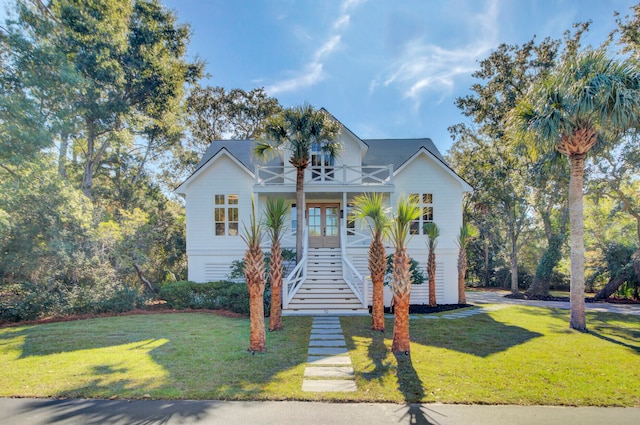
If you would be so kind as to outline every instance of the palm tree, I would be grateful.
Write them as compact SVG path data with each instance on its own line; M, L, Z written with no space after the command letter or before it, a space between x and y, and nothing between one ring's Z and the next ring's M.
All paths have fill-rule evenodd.
M369 247L369 256L368 261L373 287L372 318L372 330L385 332L384 309L384 297L383 292L384 278L387 266L386 251L383 240L388 230L390 223L388 212L384 207L383 195L381 193L365 194L354 198L353 203L352 218L368 223L372 238Z
M428 239L428 248L429 248L427 269L429 282L429 307L435 307L437 304L435 289L436 259L435 254L435 250L437 243L436 241L440 234L440 230L435 223L431 222L424 224L424 232Z
M478 229L470 223L466 223L461 226L459 235L458 236L456 242L459 248L458 263L457 262L458 272L458 304L466 304L465 283L465 277L467 269L467 261L466 250L470 240L479 234Z
M586 323L584 297L584 248L583 195L584 162L592 147L598 142L603 149L615 144L613 134L619 135L638 124L640 111L640 73L636 65L630 60L619 61L608 58L604 50L587 50L566 58L546 76L534 84L526 97L519 102L511 115L511 125L514 136L525 144L534 157L556 150L567 157L570 165L569 208L571 263L570 328L586 332Z
M264 322L264 302L265 276L264 255L260 247L262 236L262 225L256 220L255 203L252 196L252 207L249 228L245 225L241 236L248 248L244 257L245 264L244 269L245 276L250 299L250 342L249 351L254 352L262 352L266 351L266 336Z
M281 239L284 233L286 222L289 212L289 207L283 198L275 199L269 198L266 205L263 224L271 240L271 248L269 272L271 291L271 301L269 331L281 330L283 328L282 321L281 292L283 277L283 261L281 245Z
M394 329L392 347L394 353L403 352L407 355L410 351L409 322L409 316L410 296L412 281L410 262L406 246L411 222L419 218L422 212L421 207L410 198L401 197L398 201L397 212L391 223L390 234L395 250L393 257L392 270L391 290L393 294L394 316Z
M302 231L304 208L303 202L304 186L304 173L310 161L310 150L315 143L319 143L323 152L331 157L336 157L340 147L336 140L340 129L339 123L333 119L323 110L316 110L310 105L306 104L301 106L285 109L280 113L267 119L262 140L257 141L254 147L254 153L258 158L265 159L282 150L289 150L291 154L289 161L296 169L296 214L297 218L296 233L296 250L297 262L302 258Z

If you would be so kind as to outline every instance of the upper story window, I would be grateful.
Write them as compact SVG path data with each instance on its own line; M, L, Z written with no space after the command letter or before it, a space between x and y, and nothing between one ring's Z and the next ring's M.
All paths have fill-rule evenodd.
M239 214L238 209L238 194L214 194L214 211L215 233L216 236L237 236L239 228L238 223Z
M334 180L334 157L328 153L323 151L323 148L326 142L314 142L311 147L311 156L310 154L311 164L312 180L317 181L330 181Z
M415 235L420 235L424 234L424 224L429 222L433 222L433 195L429 193L410 193L410 199L418 204L422 210L422 214L420 215L419 219L411 222L410 227L410 234Z

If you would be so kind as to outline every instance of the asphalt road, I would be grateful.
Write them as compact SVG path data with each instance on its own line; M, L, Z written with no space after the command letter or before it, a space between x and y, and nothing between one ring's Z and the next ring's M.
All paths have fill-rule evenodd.
M256 424L265 425L329 425L348 424L385 425L389 424L448 425L567 425L571 424L590 425L612 424L621 425L640 425L640 408L618 408L518 406L440 405L435 404L409 405L361 403L357 404L310 402L229 402L218 401L90 400L77 399L65 400L43 399L0 399L0 424L59 425L82 424L138 424L142 425L213 424L238 425Z

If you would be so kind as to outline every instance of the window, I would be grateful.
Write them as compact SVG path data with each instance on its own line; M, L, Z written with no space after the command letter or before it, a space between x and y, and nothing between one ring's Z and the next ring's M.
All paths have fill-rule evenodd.
M238 226L239 217L238 208L238 195L232 194L227 195L223 194L216 194L214 197L214 211L215 233L216 236L237 236L239 227Z
M424 193L420 194L414 193L410 195L410 199L418 204L422 210L422 213L418 220L412 221L410 225L410 234L417 235L424 234L424 224L429 222L433 222L433 195L429 193Z
M310 157L312 176L312 180L317 181L330 181L334 180L334 157L323 150L327 142L314 142L311 146L311 153Z

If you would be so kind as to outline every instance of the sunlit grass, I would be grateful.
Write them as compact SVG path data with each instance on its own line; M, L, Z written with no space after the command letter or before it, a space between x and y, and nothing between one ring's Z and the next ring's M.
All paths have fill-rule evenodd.
M388 321L385 336L367 329L368 321L364 318L343 318L342 323L355 366L359 391L367 393L370 398L402 402L419 402L572 405L607 405L640 406L640 317L599 313L587 314L591 333L585 335L568 329L568 311L526 307L512 307L463 319L449 320L411 320L411 355L396 357L389 353L392 334L392 321Z
M316 400L467 403L640 406L640 317L600 313L588 313L589 334L574 332L568 328L568 311L514 306L461 319L411 320L411 356L390 354L393 321L388 319L386 333L372 332L370 317L342 317L341 322L354 367L358 391L353 393L303 393L302 384L312 319L307 317L284 317L285 331L267 333L268 353L252 355L246 351L249 335L249 319L234 319L203 313L129 316L0 329L0 396L201 399Z

